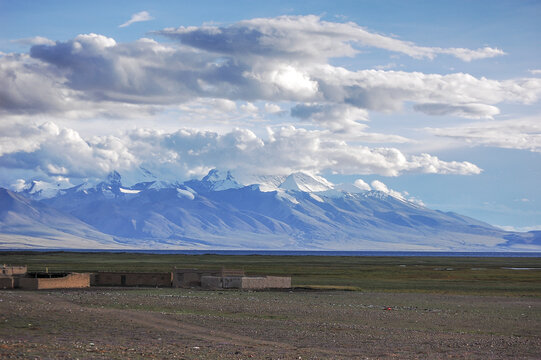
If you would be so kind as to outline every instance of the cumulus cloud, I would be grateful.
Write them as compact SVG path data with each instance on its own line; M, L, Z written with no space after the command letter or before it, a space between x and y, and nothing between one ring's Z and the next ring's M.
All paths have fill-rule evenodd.
M409 140L401 136L369 132L367 123L371 111L386 113L414 110L432 116L454 116L476 119L491 119L500 113L498 106L503 103L533 104L541 99L541 77L495 80L462 73L440 74L382 70L356 70L333 65L330 59L348 56L363 56L362 47L376 48L421 59L433 59L440 55L450 55L465 61L503 55L501 50L487 47L475 50L458 48L426 47L370 31L356 24L322 21L318 16L283 16L271 19L251 19L224 26L183 27L163 30L156 33L178 41L165 43L146 38L124 43L100 34L83 34L66 41L52 41L42 38L25 39L32 46L28 54L0 54L0 112L4 120L0 125L0 166L12 169L35 169L49 176L96 176L114 169L131 169L144 164L158 167L171 176L195 176L217 166L264 174L287 174L293 171L332 172L348 174L374 174L397 176L404 173L477 174L482 171L476 165L466 162L445 161L429 154L407 155L395 147L367 147L365 143L403 143ZM162 118L178 120L175 127L204 127L210 122L225 124L218 132L187 129L174 132L164 132L141 129L135 120L125 135L86 138L74 131L41 120L58 118L64 123L72 119L103 119L117 117L127 121L151 115L158 129ZM435 135L465 139L476 144L505 143L539 151L536 127L530 123L528 129L514 129L511 124L492 129L480 121L467 128L430 129ZM261 123L275 125L279 120L281 126L270 127L266 137L252 130ZM488 134L511 128L511 140Z
M265 103L264 108L265 112L270 114L274 114L282 112L282 110L280 106L276 104L272 103Z
M155 19L146 11L142 11L140 12L132 15L130 19L126 22L118 26L121 28L126 27L134 23L138 22L142 22L149 21Z
M4 103L0 103L0 109L11 112L62 112L82 116L93 116L91 109L114 116L113 104L135 106L171 107L200 98L219 98L234 101L248 101L318 103L341 106L349 112L341 123L312 118L316 123L344 132L354 127L360 128L357 120L351 120L355 110L357 119L364 109L387 112L399 111L405 102L413 102L418 110L433 115L450 115L474 118L488 118L500 111L495 105L504 101L528 104L539 100L541 92L541 78L531 78L497 81L461 73L445 75L376 70L353 71L328 64L328 58L357 55L357 45L381 47L419 57L432 57L437 53L453 52L453 49L427 48L369 32L355 24L326 22L314 16L246 20L227 27L204 26L163 30L157 33L180 40L180 44L168 46L147 38L127 43L118 43L112 38L97 34L83 34L64 42L46 42L31 47L30 56L2 56L1 62L17 69L25 78L13 77L9 68L0 68L0 86L6 94ZM28 91L33 86L37 91Z
M355 179L354 185L360 189L363 190L367 191L371 190L370 184L369 186L365 181L361 179L357 179L356 181Z
M427 128L426 130L432 134L442 137L456 140L461 144L466 143L471 145L488 146L512 149L528 150L534 152L541 152L541 116L518 119L496 121L478 122L463 125L455 127L439 128Z
M61 128L50 121L41 125L15 124L4 126L2 130L7 130L9 135L0 137L0 167L11 169L34 169L48 176L55 176L59 175L82 178L92 176L101 176L115 169L129 168L136 163L136 159L129 151L121 140L112 136L98 137L86 140L81 137L79 133L71 129Z
M215 167L231 169L247 175L286 175L296 171L307 171L313 173L328 171L346 174L379 174L389 176L396 176L406 172L423 173L478 174L481 170L469 162L447 162L427 154L408 156L394 148L372 148L351 144L325 136L325 132L287 127L271 130L268 138L261 138L248 129L237 129L224 134L208 131L185 129L170 133L147 129L138 129L130 131L121 136L102 136L85 139L76 131L49 122L39 125L16 124L2 130L9 131L10 139L15 145L10 145L6 139L0 137L0 167L12 169L34 169L48 176L62 176L68 178L100 177L113 170L126 171L142 166L168 179L177 180L195 175Z
M45 113L65 110L70 97L75 93L64 86L65 79L57 74L55 69L44 63L31 59L28 55L14 54L9 54L4 56L0 56L0 112L17 114L26 113Z

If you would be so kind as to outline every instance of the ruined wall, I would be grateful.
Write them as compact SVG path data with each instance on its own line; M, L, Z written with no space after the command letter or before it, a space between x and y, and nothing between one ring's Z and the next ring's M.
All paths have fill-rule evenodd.
M10 289L14 288L14 281L13 277L4 276L0 276L0 289Z
M85 288L90 286L90 273L72 273L63 277L43 278L28 278L22 277L18 279L19 287L23 289L49 289L72 288Z
M98 272L92 278L92 286L128 286L167 287L171 287L172 278L171 277L171 273L135 273L113 272Z

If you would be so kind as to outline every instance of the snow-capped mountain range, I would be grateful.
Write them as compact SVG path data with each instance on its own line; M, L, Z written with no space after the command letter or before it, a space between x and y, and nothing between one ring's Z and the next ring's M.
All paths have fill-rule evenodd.
M73 187L49 186L43 182L32 181L15 193L5 189L0 190L0 248L78 248L229 249L395 250L490 251L541 251L541 232L517 233L505 231L468 217L429 209L390 191L368 190L366 184L347 184L335 185L320 176L299 172L286 176L262 176L246 181L240 181L229 171L211 170L204 178L182 182L163 182L150 175L147 180L125 187L119 173L113 172L104 180L95 184L85 183Z

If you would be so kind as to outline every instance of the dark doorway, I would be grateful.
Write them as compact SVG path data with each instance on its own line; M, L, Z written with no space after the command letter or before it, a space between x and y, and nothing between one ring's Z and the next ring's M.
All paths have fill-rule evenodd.
M126 275L121 275L121 285L124 286L126 285Z

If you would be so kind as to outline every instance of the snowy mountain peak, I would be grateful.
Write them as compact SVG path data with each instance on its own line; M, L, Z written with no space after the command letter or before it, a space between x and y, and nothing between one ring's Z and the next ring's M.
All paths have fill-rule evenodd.
M218 191L230 189L235 189L243 187L233 176L229 170L225 173L216 169L212 169L201 181L203 183L212 191Z
M60 183L55 184L37 180L32 181L27 183L21 188L20 192L26 196L35 200L38 200L55 197L63 187L62 187Z
M308 192L317 192L330 190L334 188L334 185L330 182L322 177L315 175L310 174L303 172L296 172L288 176L285 180L278 188L285 190L290 190Z
M241 178L241 183L245 184L249 184L258 187L259 191L266 192L270 192L278 190L280 185L286 180L286 176L274 175L253 175L249 176L245 176L244 178Z

